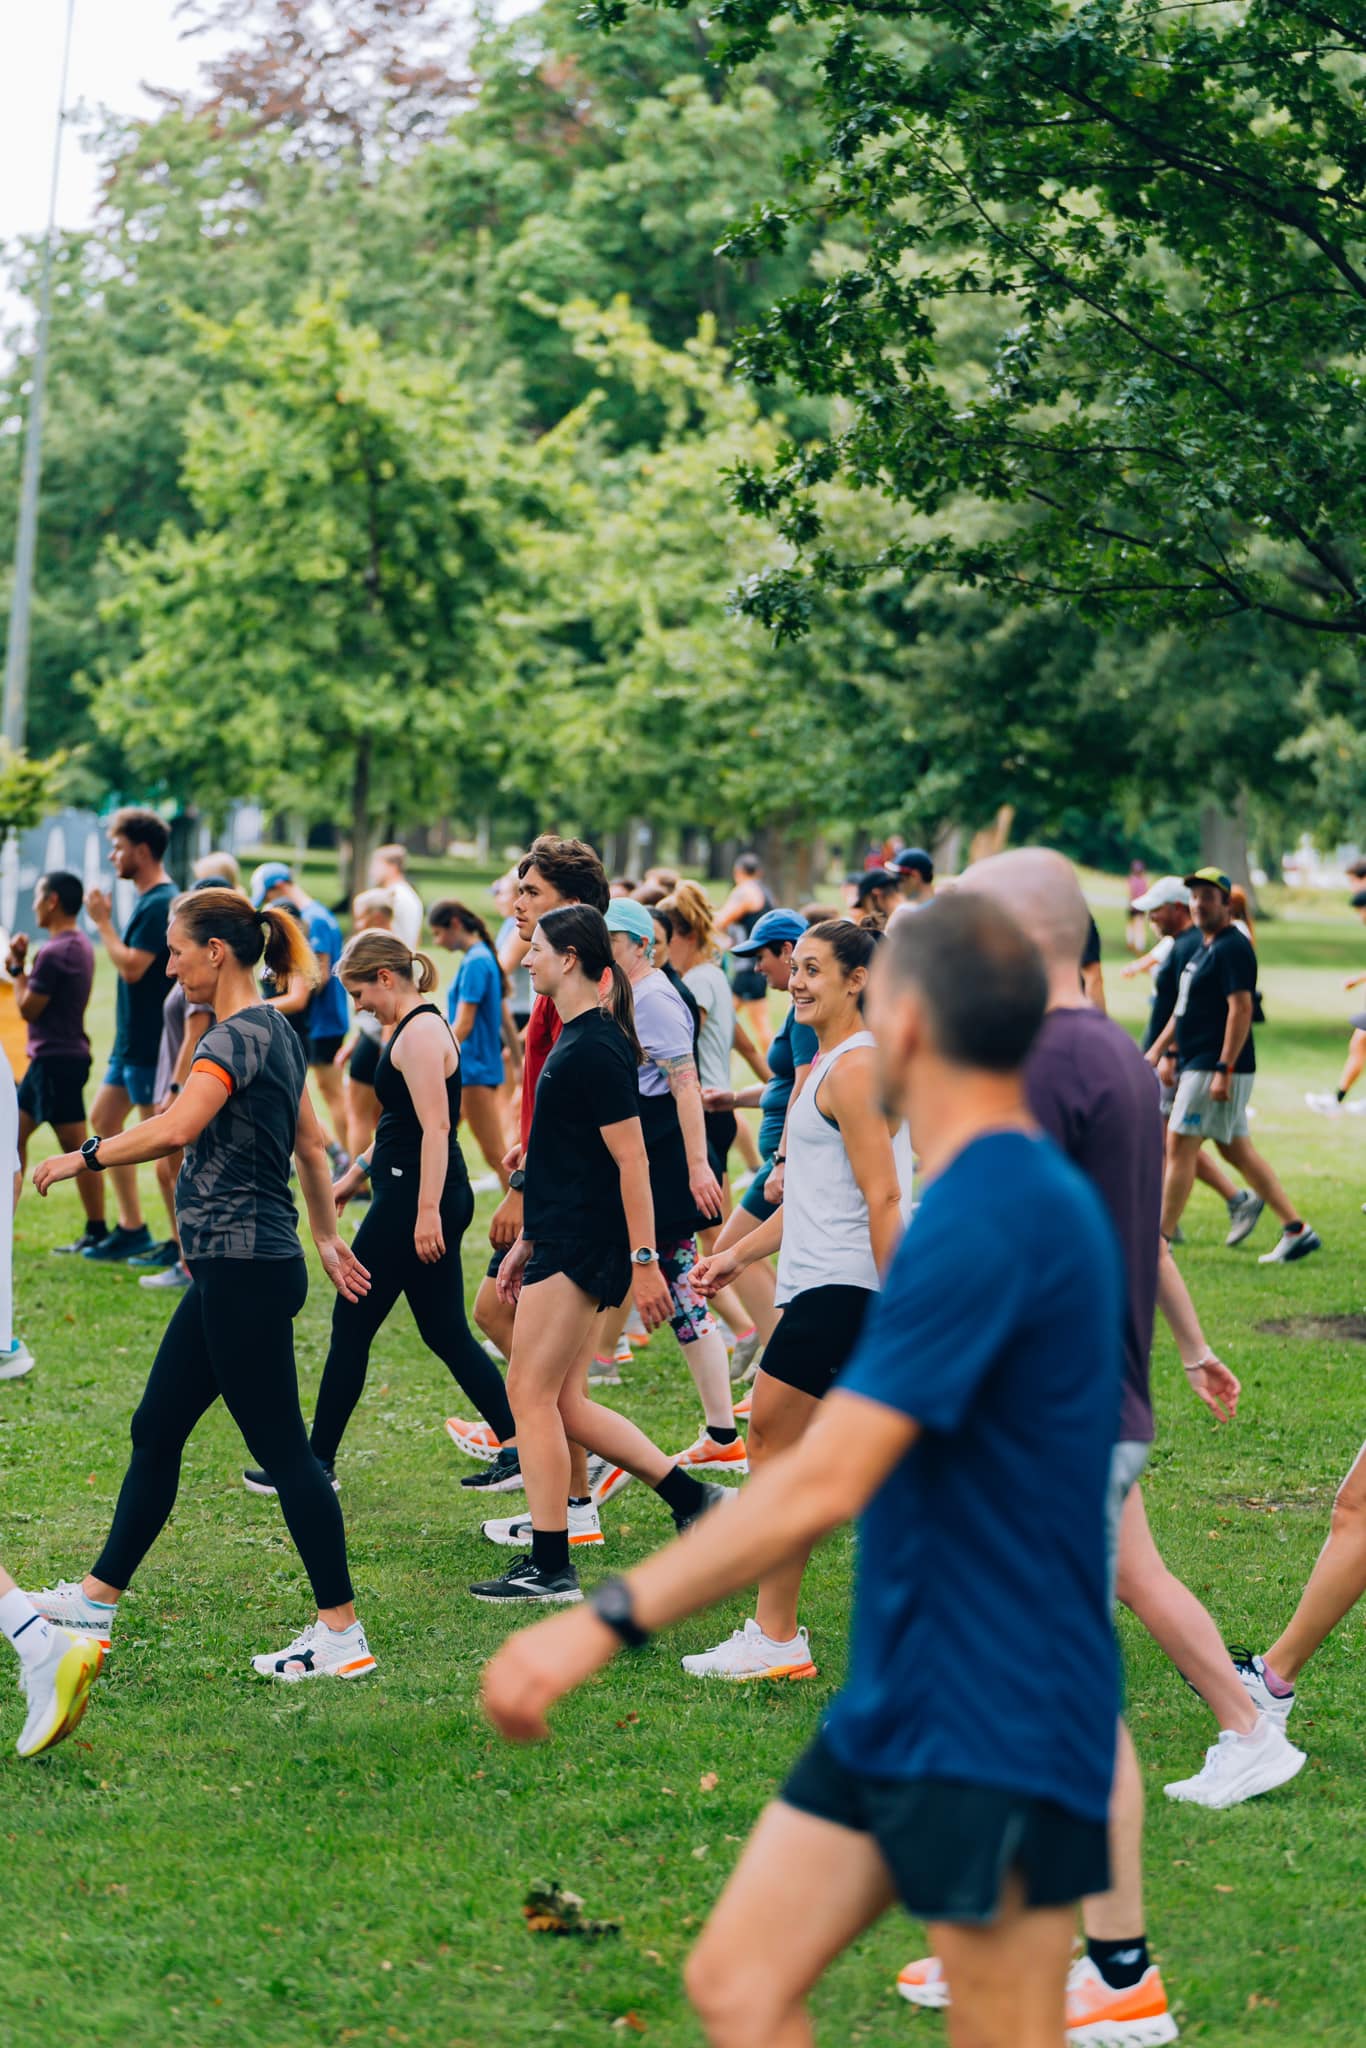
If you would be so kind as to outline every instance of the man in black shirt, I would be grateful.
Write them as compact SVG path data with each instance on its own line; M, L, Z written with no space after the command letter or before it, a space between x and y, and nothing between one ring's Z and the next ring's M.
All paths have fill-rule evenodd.
M1247 1114L1256 1069L1252 1025L1257 974L1256 955L1249 940L1234 924L1230 908L1231 880L1217 869L1204 867L1186 878L1193 917L1204 941L1183 968L1174 1012L1148 1051L1166 1080L1176 1079L1169 1121L1162 1218L1162 1233L1171 1241L1195 1180L1199 1150L1208 1138L1282 1221L1282 1237L1260 1263L1293 1262L1322 1247L1320 1238L1301 1220L1271 1168L1251 1144Z

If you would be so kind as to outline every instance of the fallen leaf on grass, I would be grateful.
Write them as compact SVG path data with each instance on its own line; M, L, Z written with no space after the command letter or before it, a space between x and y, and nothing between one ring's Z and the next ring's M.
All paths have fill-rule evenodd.
M618 1730L639 1722L639 1714L632 1710L622 1719L617 1721L615 1725Z
M704 1792L715 1790L719 1782L718 1774L709 1770L701 1775L699 1781L699 1789Z
M563 1936L574 1935L591 1939L620 1934L620 1922L587 1918L582 1913L583 1899L561 1887L556 1880L531 1887L521 1907L530 1932Z
M1216 1884L1213 1888L1217 1893L1226 1894L1232 1894L1236 1889L1229 1885Z
M614 2020L612 2024L614 2030L628 2029L638 2033L645 2033L647 2024L633 2011L629 2011Z

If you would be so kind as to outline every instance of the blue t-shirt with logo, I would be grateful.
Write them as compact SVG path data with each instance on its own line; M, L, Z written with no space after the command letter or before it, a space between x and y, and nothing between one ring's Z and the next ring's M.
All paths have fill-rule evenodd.
M501 1031L502 1007L502 981L498 962L490 947L478 939L461 958L448 994L448 1019L453 1029L460 1004L476 1004L474 1026L460 1048L460 1069L464 1085L500 1086L504 1078Z
M1093 1187L1047 1138L1001 1131L975 1140L929 1186L838 1387L916 1419L924 1432L883 1483L862 1514L848 1681L830 1708L826 1737L845 1766L869 1777L960 1782L1051 1801L1085 1820L1106 1819L1120 1694L1107 1588L1105 1506L1121 1381L1123 1281L1116 1235Z
M334 973L343 949L341 928L336 918L320 903L310 900L301 913L310 950L326 963L326 978L318 987L311 999L306 1014L306 1035L311 1038L343 1037L350 1021L346 991Z

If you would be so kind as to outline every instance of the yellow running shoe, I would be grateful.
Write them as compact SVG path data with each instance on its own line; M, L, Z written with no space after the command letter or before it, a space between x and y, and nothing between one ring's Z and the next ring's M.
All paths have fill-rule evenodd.
M49 1654L36 1666L21 1665L20 1682L28 1703L28 1716L16 1746L19 1757L34 1757L64 1739L77 1726L88 1704L90 1687L102 1666L104 1654L98 1641L78 1638L54 1627Z

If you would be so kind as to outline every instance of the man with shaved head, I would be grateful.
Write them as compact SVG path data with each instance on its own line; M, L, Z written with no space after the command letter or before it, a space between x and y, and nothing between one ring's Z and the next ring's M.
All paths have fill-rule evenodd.
M1160 1234L1164 1138L1155 1075L1131 1037L1086 999L1076 969L1091 920L1072 864L1053 850L1031 847L974 864L960 880L960 891L986 895L1008 910L1041 951L1049 981L1048 1010L1024 1071L1031 1113L1093 1183L1111 1217L1125 1261L1124 1377L1111 1474L1108 1528L1114 1586L1233 1736L1213 1747L1199 1776L1168 1788L1169 1795L1207 1805L1229 1806L1289 1780L1305 1762L1270 1718L1253 1710L1211 1616L1163 1564L1152 1538L1137 1483L1155 1435L1148 1376L1155 1307L1159 1299L1173 1330L1191 1386L1216 1416L1232 1419L1239 1382L1208 1348L1188 1294ZM1086 1900L1083 1911L1088 1954L1073 1973L1068 2020L1088 2043L1127 2040L1126 2028L1141 2020L1151 2042L1176 2038L1160 1976L1148 1957L1144 1928L1141 1859L1144 1791L1132 1743L1121 1721L1111 1811L1111 1891ZM903 1972L898 1986L912 2002L942 2003L943 1983L934 1963L920 1961Z

